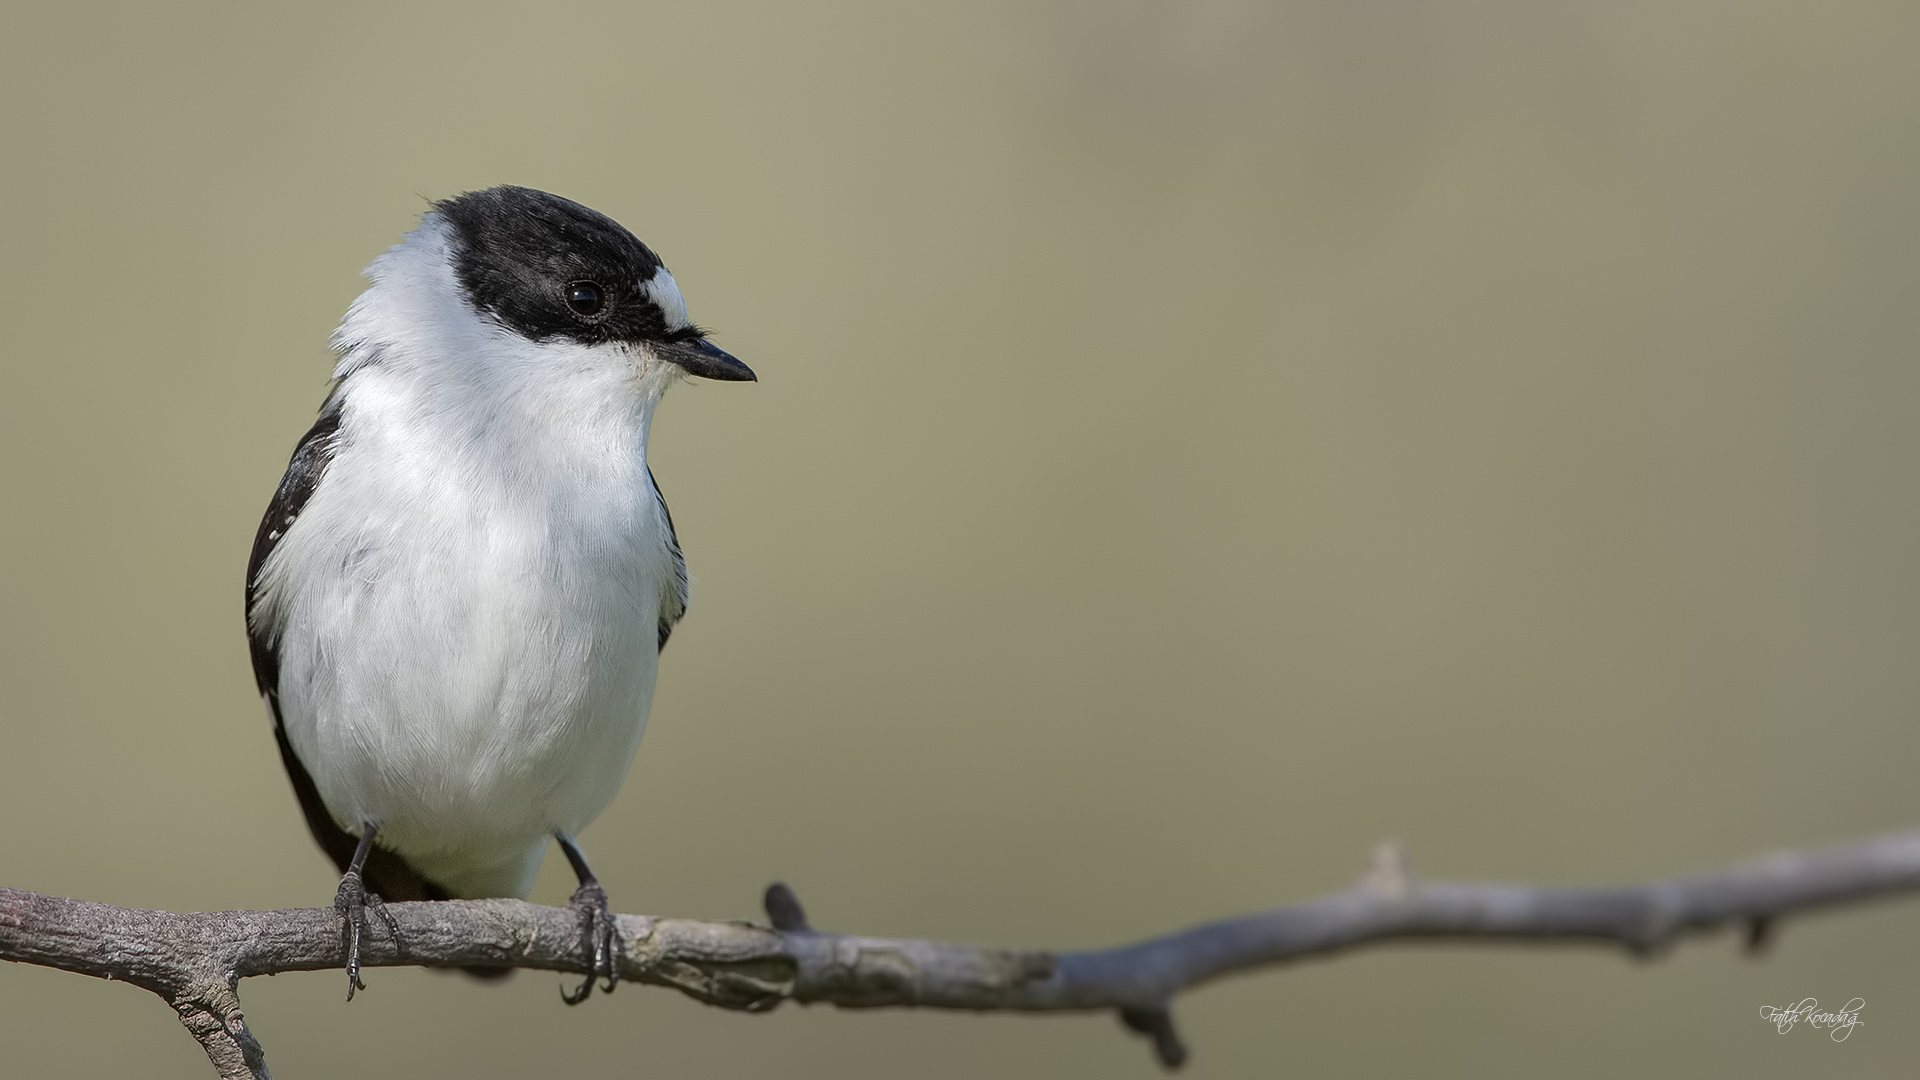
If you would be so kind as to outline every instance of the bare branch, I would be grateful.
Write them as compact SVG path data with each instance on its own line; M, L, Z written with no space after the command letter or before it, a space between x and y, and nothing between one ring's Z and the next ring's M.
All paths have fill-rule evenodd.
M788 1000L852 1008L913 1007L982 1011L1116 1011L1125 1026L1149 1038L1161 1063L1177 1068L1188 1054L1173 1026L1168 1003L1179 991L1225 974L1400 938L1613 943L1644 957L1660 954L1682 935L1743 923L1749 950L1764 949L1788 914L1920 888L1920 830L1814 851L1781 854L1701 874L1623 888L1563 888L1418 880L1397 850L1383 847L1359 885L1303 903L1213 923L1111 950L1068 954L816 932L790 888L776 884L766 892L770 926L622 915L621 978L673 988L713 1006L759 1013ZM175 914L0 889L0 958L133 983L167 999L225 1078L265 1078L264 1058L238 1007L237 981L253 975L340 968L345 961L339 917L331 908ZM505 966L586 973L575 912L514 899L386 904L398 939L381 922L362 947L365 966Z

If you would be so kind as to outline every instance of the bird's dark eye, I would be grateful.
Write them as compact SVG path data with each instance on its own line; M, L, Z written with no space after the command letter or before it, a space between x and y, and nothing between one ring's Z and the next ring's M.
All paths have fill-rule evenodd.
M571 310L582 316L592 316L598 314L605 306L604 291L596 282L582 280L570 283L566 288L566 301Z

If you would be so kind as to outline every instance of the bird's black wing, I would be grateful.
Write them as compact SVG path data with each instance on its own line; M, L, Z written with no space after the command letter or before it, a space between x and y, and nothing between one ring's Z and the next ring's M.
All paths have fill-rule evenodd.
M689 579L684 557L678 542L670 511L649 468L648 480L667 525L669 547L675 574L675 594L663 603L663 608L658 620L658 648L663 649L678 622L683 616L688 605L690 592Z
M269 506L257 532L247 569L246 600L251 657L258 687L268 707L283 761L311 834L344 874L358 841L335 824L310 775L292 748L281 721L279 699L279 627L256 624L253 617L261 567L308 502L333 456L339 442L340 403L337 393L324 407L317 421L297 445L286 473ZM364 881L370 891L389 901L447 899L449 892L419 874L401 858L375 844L364 867Z

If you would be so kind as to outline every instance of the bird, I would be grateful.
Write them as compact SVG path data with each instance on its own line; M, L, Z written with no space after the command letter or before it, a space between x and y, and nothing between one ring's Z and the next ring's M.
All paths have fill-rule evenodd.
M661 651L687 608L690 582L671 516L646 460L649 425L664 392L683 378L755 382L756 374L692 323L676 280L653 250L608 216L543 190L501 185L430 203L416 227L365 268L366 285L331 338L337 361L317 420L298 443L257 531L246 573L246 620L255 679L309 831L343 874L335 894L353 999L370 910L399 938L384 901L527 896L551 840L560 846L579 882L571 900L592 965L569 1004L617 985L618 934L606 895L575 839L620 790L646 726Z

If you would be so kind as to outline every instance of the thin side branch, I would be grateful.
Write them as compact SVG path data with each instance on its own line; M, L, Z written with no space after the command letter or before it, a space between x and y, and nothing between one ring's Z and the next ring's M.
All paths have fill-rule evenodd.
M1920 888L1920 829L1843 846L1772 856L1710 872L1622 888L1565 888L1418 880L1393 848L1382 849L1368 873L1352 888L1299 904L1225 920L1105 951L1052 953L814 931L792 890L776 884L765 898L771 926L622 915L621 979L670 987L712 1006L763 1012L789 1000L854 1008L913 1007L980 1011L1115 1011L1127 1027L1149 1038L1161 1063L1175 1068L1187 1057L1168 1008L1175 993L1229 973L1401 938L1613 943L1642 956L1658 955L1683 935L1744 923L1750 951L1776 937L1783 916ZM264 1057L239 1008L236 985L247 976L344 967L341 924L332 908L175 914L0 889L0 958L133 983L167 999L225 1078L265 1078ZM362 948L366 966L504 966L579 973L589 970L574 912L514 899L390 904L397 938L379 922Z

